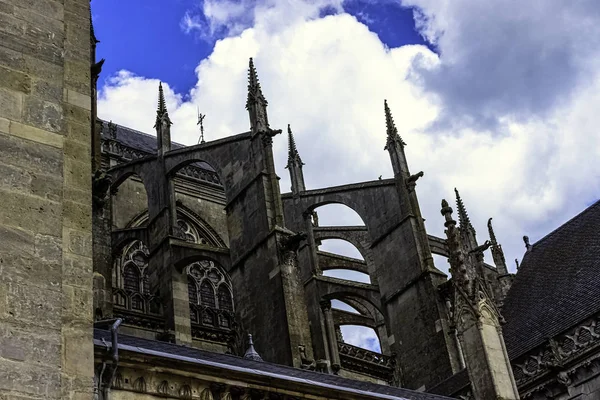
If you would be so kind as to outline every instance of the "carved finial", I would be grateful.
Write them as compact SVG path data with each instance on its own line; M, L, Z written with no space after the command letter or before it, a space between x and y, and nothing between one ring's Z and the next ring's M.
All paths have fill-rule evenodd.
M515 259L516 269L518 270L520 266L519 263L518 259Z
M467 212L463 202L457 189L455 187L456 200L459 217L459 223L461 228L467 228L471 230L473 234L475 234L475 230L471 223Z
M304 165L304 164L301 159L297 149L294 137L289 123L288 125L288 138L289 142L288 161L288 166L292 165L294 162L298 162L300 165Z
M166 102L162 85L162 81L159 84L159 96L158 100L157 113L156 122L154 127L156 128L164 118L167 122L170 126L172 123L168 115L167 107L166 106Z
M530 251L532 246L531 246L530 242L529 237L525 235L524 237L523 235L523 240L527 251Z
M253 340L251 334L248 334L248 348L244 355L243 359L248 359L256 361L263 361L259 354L258 354L254 348Z
M108 124L109 137L112 139L117 139L117 125L112 122L112 119Z
M488 226L488 229L491 243L493 244L497 244L496 236L495 235L492 224L492 218L489 218L487 226Z
M268 104L262 93L262 90L259 81L256 69L253 62L253 58L250 58L249 62L248 85L248 94L246 106L246 109L249 110L249 107L254 103L258 102L262 102L265 106Z
M453 210L445 199L443 199L441 203L441 215L445 217L446 223L445 221L445 226L448 227L451 225L455 225L456 223L457 222L452 219L452 214Z
M398 141L402 147L403 146L407 145L402 139L399 134L394 122L390 109L388 105L387 100L384 100L384 108L385 112L386 122L387 138L388 136L386 148L387 149L390 143L394 141Z

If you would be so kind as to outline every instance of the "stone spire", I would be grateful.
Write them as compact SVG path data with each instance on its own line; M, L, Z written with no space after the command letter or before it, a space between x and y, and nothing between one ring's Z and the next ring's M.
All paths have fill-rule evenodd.
M264 96L259 82L257 72L251 57L249 62L248 85L248 93L246 107L249 113L252 134L270 131L266 108L268 103Z
M457 208L459 216L459 223L461 228L466 228L470 229L475 233L474 227L472 225L469 217L461 197L457 189L455 187L454 192L455 190Z
M161 81L159 84L159 93L156 119L154 127L157 132L157 148L159 155L171 149L171 144L170 127L172 123L169 117L163 90L162 83Z
M256 351L254 347L252 336L251 334L248 334L248 348L245 353L243 357L244 359L248 359L256 361L263 361L259 354Z
M290 124L288 124L288 137L289 141L288 158L288 168L291 164L296 163L298 163L302 165L304 165L298 152L295 141L294 136L291 129Z
M457 189L455 188L456 201L458 214L459 224L461 235L469 239L465 240L465 244L467 244L472 248L476 248L478 245L476 237L476 232L471 222L467 212L464 204Z
M384 107L386 120L387 138L388 142L386 147L390 145L390 142L394 141L398 141L401 146L405 146L406 144L402 139L399 134L394 122L390 109L388 105L387 100L384 100Z
M288 162L286 168L289 170L292 187L291 188L293 194L297 194L305 190L305 186L302 168L304 164L301 159L297 149L295 141L290 125L288 123L288 137L289 141Z
M410 175L407 161L404 149L405 143L400 136L394 122L387 100L384 100L384 107L386 122L387 139L385 148L383 149L389 152L393 170L395 176L403 176L406 185Z
M513 275L509 274L504 254L501 246L497 241L492 225L492 217L488 221L488 229L490 237L491 249L492 257L497 270L498 275L497 280L498 284L497 289L496 303L501 310L504 301L513 281Z

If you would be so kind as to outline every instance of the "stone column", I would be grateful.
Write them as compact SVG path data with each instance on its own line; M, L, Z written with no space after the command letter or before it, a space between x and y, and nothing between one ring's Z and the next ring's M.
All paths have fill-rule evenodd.
M331 306L331 300L323 300L320 304L323 312L324 318L325 328L328 345L331 367L333 372L337 372L340 368L340 362L338 349L337 342L336 333Z

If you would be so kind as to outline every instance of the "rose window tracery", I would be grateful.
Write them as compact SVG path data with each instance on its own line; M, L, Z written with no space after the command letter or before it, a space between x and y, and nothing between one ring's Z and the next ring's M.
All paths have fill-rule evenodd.
M198 324L202 326L215 328L230 329L233 319L233 313L234 309L231 284L226 274L213 261L203 260L189 265L187 269L188 277L188 293L190 305L190 317L192 324Z

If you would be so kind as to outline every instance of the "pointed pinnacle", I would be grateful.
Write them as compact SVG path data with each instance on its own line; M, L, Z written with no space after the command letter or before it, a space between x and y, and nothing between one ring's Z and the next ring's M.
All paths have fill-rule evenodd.
M497 240L492 226L492 218L489 218L488 223L488 228L490 239L490 240L492 243L493 244L497 244Z
M384 105L386 121L386 126L388 138L388 141L391 140L399 139L401 146L405 146L406 144L399 135L392 116L391 111L388 105L387 100L384 100Z
M289 123L288 125L288 138L289 142L288 161L288 165L293 163L294 161L298 161L302 165L302 161L298 152L293 134Z
M258 77L257 72L254 65L253 58L250 58L249 63L248 82L248 94L246 106L246 109L249 109L250 105L254 102L261 101L267 106L267 102L262 93Z
M458 213L459 215L459 219L460 227L466 227L472 230L473 234L475 231L471 223L465 207L463 202L457 189L455 187L456 200Z
M257 361L263 361L259 354L256 351L254 347L252 336L250 333L248 336L248 348L243 357L243 358L252 360Z
M161 115L166 112L167 112L166 106L166 102L164 97L164 93L162 85L162 81L159 84L159 95L158 102L157 113Z
M162 119L165 115L168 120L169 124L171 123L169 117L168 118L168 113L166 105L166 101L164 95L163 87L162 86L162 82L159 82L159 95L157 109L157 113L155 125L155 129L159 124L161 119Z

